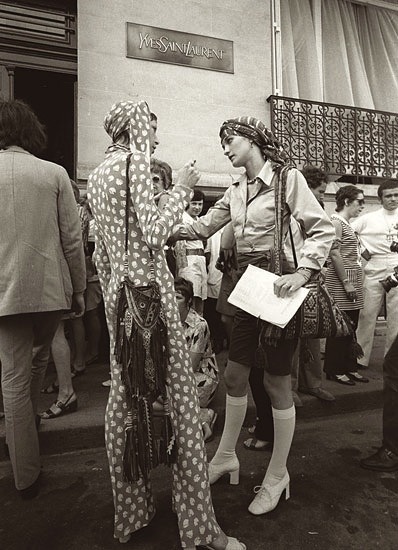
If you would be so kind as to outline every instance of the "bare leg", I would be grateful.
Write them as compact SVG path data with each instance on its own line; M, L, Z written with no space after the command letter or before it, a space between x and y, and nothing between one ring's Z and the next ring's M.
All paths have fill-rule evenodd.
M51 345L51 349L57 373L59 387L57 400L64 401L74 392L71 376L70 361L70 349L64 333L64 323L62 320L58 327Z

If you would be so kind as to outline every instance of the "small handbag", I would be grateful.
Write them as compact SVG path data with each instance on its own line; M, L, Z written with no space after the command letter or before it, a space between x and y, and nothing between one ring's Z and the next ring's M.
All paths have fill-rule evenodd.
M121 365L121 377L124 384L128 411L125 423L125 446L123 460L124 476L127 481L137 481L142 477L147 480L151 469L162 463L169 465L175 461L174 437L168 412L168 402L166 388L166 376L169 356L166 318L163 311L159 286L156 281L152 251L150 251L150 282L146 285L137 286L130 280L128 266L129 212L130 195L129 180L129 169L132 155L128 155L126 166L126 200L125 225L124 277L118 289L115 340L115 355L117 363ZM158 438L154 434L152 404L160 395L163 399L165 412L162 417L162 429Z
M260 341L275 346L275 342L281 339L340 337L353 335L355 331L352 321L345 312L341 310L329 292L319 272L312 275L308 282L304 285L309 291L304 301L294 316L283 329L269 323L263 323L261 328ZM290 167L285 166L279 169L280 173L275 185L275 212L274 261L276 274L282 275L283 239L283 221L282 216L285 205L287 173ZM297 260L291 230L290 235L295 265L297 269Z

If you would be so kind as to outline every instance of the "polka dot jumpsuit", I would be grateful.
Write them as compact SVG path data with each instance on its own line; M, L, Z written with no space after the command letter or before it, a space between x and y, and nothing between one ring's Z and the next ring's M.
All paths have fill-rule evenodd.
M171 418L177 446L177 463L173 465L173 500L178 519L182 547L208 544L219 535L220 530L214 515L209 488L205 450L202 438L196 385L174 295L173 279L168 269L163 248L175 225L180 222L190 189L176 185L161 213L154 203L149 164L149 134L150 114L146 103L121 102L113 106L105 121L105 128L115 142L108 150L105 159L91 174L88 181L88 196L96 224L96 242L95 259L101 283L110 338L111 386L105 420L106 447L109 463L115 510L114 537L123 537L148 525L155 513L150 481L125 482L123 476L124 424L127 413L124 387L121 381L121 369L114 357L114 346L117 290L124 273L123 261L126 195L125 178L126 158L130 150L115 143L123 132L129 132L132 155L129 177L131 192L129 227L129 276L138 286L149 282L150 247L154 256L156 279L160 285L163 305L167 317L170 352L167 380Z

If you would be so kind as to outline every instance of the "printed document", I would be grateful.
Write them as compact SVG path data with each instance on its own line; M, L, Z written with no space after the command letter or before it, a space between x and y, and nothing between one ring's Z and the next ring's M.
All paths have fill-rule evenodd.
M305 288L300 288L290 296L283 298L277 297L274 293L273 285L279 276L254 266L249 265L232 292L228 299L230 303L249 313L254 316L278 326L284 328L294 315L303 302L309 291Z

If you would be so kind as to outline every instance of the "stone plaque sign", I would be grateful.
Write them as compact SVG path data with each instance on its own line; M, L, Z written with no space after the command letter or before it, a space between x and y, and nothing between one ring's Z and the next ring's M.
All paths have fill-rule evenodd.
M222 72L233 73L233 42L228 40L177 31L127 22L127 57L180 65Z

